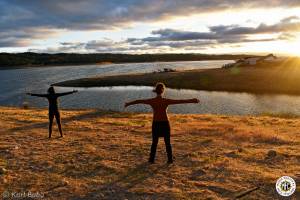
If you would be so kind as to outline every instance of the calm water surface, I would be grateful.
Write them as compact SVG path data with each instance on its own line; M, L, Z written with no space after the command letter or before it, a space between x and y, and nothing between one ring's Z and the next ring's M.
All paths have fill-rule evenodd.
M179 62L157 63L141 63L119 64L100 65L74 66L51 67L7 70L0 70L0 105L7 106L21 106L24 102L28 102L29 106L40 107L47 107L47 102L44 98L31 97L24 94L28 92L44 93L51 83L90 76L145 72L151 72L158 69L169 68L181 70L186 69L194 69L217 68L230 61L198 61L194 62ZM170 106L169 112L178 113L203 113L226 114L245 115L249 114L272 113L287 113L300 114L300 96L280 95L257 95L245 93L213 92L189 90L181 90L167 89L166 96L170 98L200 98L201 104L177 105ZM60 106L63 108L96 108L123 111L124 102L139 98L149 98L154 96L151 87L144 87L129 86L125 87L82 88L76 88L80 92L75 94L60 98ZM140 112L146 112L151 111L149 107L142 105L131 107L127 111ZM70 88L56 87L58 92L68 91L75 88Z
M169 107L169 112L176 113L205 113L239 115L257 114L266 113L287 113L300 114L300 96L278 95L257 95L245 93L217 92L186 90L167 89L165 95L168 98L200 98L200 104L173 105ZM75 107L82 108L101 108L119 111L123 111L124 102L140 98L150 98L155 96L152 91L153 87L141 86L124 86L120 87L78 88L80 92L72 96L66 97L61 104L64 108L71 108ZM150 112L151 108L145 105L131 106L125 110L136 112ZM76 88L56 88L60 91L68 91Z

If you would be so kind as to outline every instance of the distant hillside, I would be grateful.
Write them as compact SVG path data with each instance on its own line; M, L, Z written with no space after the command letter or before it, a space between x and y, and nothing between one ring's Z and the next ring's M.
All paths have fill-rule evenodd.
M245 55L218 55L196 54L135 54L111 54L107 53L103 54L70 54L66 53L52 54L46 54L32 53L28 52L26 53L0 53L0 67L21 66L38 66L61 65L72 65L91 64L108 63L106 62L117 63L122 63L145 62L170 61L189 61L212 60L228 60L237 59L247 56Z

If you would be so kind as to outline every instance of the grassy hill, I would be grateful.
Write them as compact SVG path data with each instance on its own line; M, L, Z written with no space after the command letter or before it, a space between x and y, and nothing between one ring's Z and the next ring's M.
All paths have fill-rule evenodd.
M219 199L232 199L239 196L243 199L279 199L275 189L275 183L278 178L284 175L288 175L294 178L300 185L300 118L280 118L264 116L230 116L208 115L170 115L172 127L172 141L176 163L167 166L163 140L159 142L156 164L150 166L147 162L151 140L150 128L151 124L151 114L115 113L96 110L62 110L65 137L61 139L55 127L52 140L47 138L47 111L43 109L24 109L0 107L0 194L5 191L12 192L38 192L48 199ZM292 199L300 198L299 186ZM245 192L252 189L256 190L244 196Z

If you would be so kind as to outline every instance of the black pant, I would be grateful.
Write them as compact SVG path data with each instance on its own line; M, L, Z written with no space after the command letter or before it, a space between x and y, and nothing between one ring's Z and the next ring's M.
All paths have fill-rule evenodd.
M51 138L52 131L52 127L54 116L56 119L57 124L61 137L63 137L62 129L61 125L61 121L60 114L58 110L50 110L49 108L49 138Z
M173 160L171 143L170 142L170 126L168 121L154 121L152 125L152 140L151 151L149 160L150 162L154 162L157 146L159 139L159 137L164 137L165 147L166 145L166 150L168 158L168 161L172 161Z

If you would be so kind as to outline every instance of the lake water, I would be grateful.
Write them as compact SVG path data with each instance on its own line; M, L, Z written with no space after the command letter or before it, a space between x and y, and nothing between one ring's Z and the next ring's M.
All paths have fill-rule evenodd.
M20 69L4 70L0 70L0 105L7 106L20 106L27 101L30 107L47 107L47 102L44 98L31 97L24 94L27 92L45 93L50 84L62 81L90 76L145 72L151 72L158 69L169 68L181 70L186 69L194 69L217 68L231 61L196 61L192 62L145 63L115 64L101 65L69 66ZM266 113L287 113L300 114L300 96L280 95L257 95L245 93L213 92L204 91L167 89L166 93L166 97L173 98L200 98L201 104L174 105L169 107L169 112L176 113L205 113L241 115ZM148 98L153 97L152 88L143 86L139 87L133 86L127 86L125 87L82 88L75 88L80 91L78 93L60 98L60 106L63 108L95 108L119 111L123 111L124 102L139 98ZM141 112L147 112L152 110L148 107L143 105L131 107L126 111ZM75 89L70 88L56 87L58 93Z

